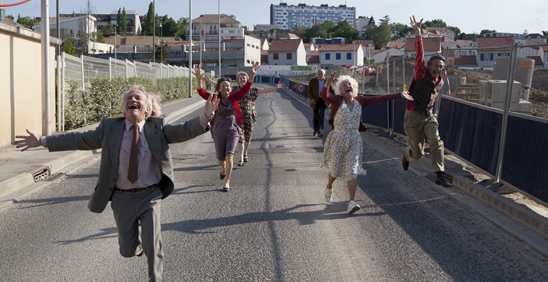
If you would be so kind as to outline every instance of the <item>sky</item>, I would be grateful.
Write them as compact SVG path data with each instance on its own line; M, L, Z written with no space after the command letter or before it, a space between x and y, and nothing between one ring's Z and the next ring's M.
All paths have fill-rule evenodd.
M269 11L270 4L277 4L284 2L291 4L305 3L311 5L327 4L332 5L346 4L350 6L356 7L356 16L372 16L377 20L388 14L393 22L408 23L410 15L427 20L441 18L450 25L456 26L466 33L479 32L483 29L494 29L501 32L523 33L526 29L529 33L537 33L548 30L548 0L451 0L447 1L436 0L320 0L274 1L270 0L221 0L221 13L233 15L243 24L251 28L256 24L268 24L270 20ZM122 7L140 14L145 14L150 0L90 0L92 12L103 13L113 12ZM174 18L188 17L189 5L188 0L156 0L157 14L162 15L168 15ZM19 7L6 9L6 15L40 16L40 0L33 0ZM201 14L212 13L217 13L217 0L192 1L192 8L193 18ZM86 10L88 0L59 0L61 7L61 13L81 12ZM55 0L50 0L50 15L55 16ZM19 0L0 0L0 3L13 3Z

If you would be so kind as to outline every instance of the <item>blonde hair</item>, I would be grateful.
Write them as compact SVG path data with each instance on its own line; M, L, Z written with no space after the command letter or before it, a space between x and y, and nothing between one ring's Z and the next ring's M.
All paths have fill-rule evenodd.
M122 97L121 106L121 113L125 113L127 109L127 99L130 94L135 92L139 92L143 94L145 98L145 116L148 116L150 113L152 108L152 104L151 100L149 96L145 91L144 87L140 85L133 85L129 87L129 88L124 94Z
M341 95L340 86L341 88L342 83L346 81L350 82L350 83L352 87L352 96L354 96L354 97L358 95L358 82L352 77L348 75L343 75L338 77L336 82L334 92L335 90L335 94L340 95Z

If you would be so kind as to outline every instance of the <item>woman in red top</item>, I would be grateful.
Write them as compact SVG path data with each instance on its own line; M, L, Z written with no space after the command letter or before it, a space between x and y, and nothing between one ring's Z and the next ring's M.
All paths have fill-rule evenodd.
M347 210L348 214L352 214L360 209L360 206L354 201L358 183L357 176L361 170L362 140L359 130L362 118L362 109L370 105L399 98L401 94L395 94L372 97L358 96L358 83L352 77L345 75L339 77L336 84L333 89L337 95L332 95L330 91L334 78L333 74L328 80L324 88L320 94L326 104L331 105L331 109L334 113L333 129L326 138L324 149L324 158L322 166L328 168L328 183L324 193L325 200L329 203L332 199L332 185L336 178L342 178L346 181L349 193L349 201Z
M241 127L243 124L243 116L240 108L239 101L249 92L253 79L254 81L256 70L259 64L253 64L251 79L239 89L236 91L232 91L230 81L224 78L220 78L217 82L214 95L219 95L221 98L218 108L213 119L211 127L211 132L214 140L217 158L220 164L221 169L220 173L220 177L224 182L222 190L226 192L230 191L230 183L233 166L233 158L236 146L240 137ZM200 86L197 90L198 94L203 98L207 100L212 94L208 93L204 88L204 83L202 74L199 68L195 68L195 74Z

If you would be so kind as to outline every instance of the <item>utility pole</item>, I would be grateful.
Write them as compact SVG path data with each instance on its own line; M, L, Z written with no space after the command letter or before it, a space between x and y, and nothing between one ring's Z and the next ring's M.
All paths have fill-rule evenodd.
M189 52L189 60L188 65L189 71L188 69L189 77L189 97L191 97L193 91L192 84L192 53L193 49L192 30L192 0L189 0L189 37L190 41Z
M49 129L50 116L50 103L49 80L49 56L48 51L50 44L49 31L50 27L49 20L49 0L41 0L41 15L42 19L41 28L41 37L42 75L42 96L43 100L42 109L42 135L48 135L51 133Z
M156 23L156 13L155 4L155 0L152 1L153 5L153 33L152 48L152 52L153 62L155 62L155 41Z
M221 54L221 23L220 4L220 0L218 0L218 61L219 67L218 76L219 78L222 77L222 71Z

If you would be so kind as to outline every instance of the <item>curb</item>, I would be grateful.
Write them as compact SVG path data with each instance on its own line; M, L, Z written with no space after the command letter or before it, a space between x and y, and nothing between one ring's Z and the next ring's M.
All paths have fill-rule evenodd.
M546 239L548 239L548 220L542 216L521 205L515 203L484 187L479 184L470 182L459 176L454 176L454 184L463 192L469 195L512 219L521 223L531 228Z
M59 172L73 164L83 161L98 154L101 150L95 150L93 151L76 151L59 158L47 162L41 165L41 167L32 172L25 172L4 180L0 182L0 199L13 193L19 190L40 182ZM165 123L168 124L173 122L182 117L187 115L200 108L206 101L201 100L186 106L182 109L172 112L165 117ZM97 124L93 124L82 128L82 130L88 130L97 126Z

